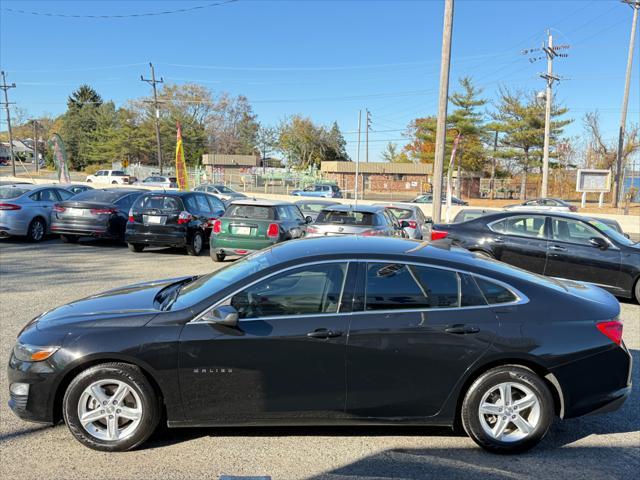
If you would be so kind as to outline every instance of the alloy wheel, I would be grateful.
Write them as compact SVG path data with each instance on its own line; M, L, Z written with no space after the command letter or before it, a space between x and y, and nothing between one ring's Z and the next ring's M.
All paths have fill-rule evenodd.
M43 222L40 220L34 220L31 226L31 230L30 235L33 240L37 242L41 240L44 236L44 230L45 228Z
M478 413L481 426L485 433L495 440L508 443L520 441L530 436L540 422L541 414L540 400L532 390L523 384L512 382L505 382L491 387L483 396L479 404Z
M141 399L137 392L125 382L113 379L105 379L94 382L83 391L78 402L78 415L79 421L83 427L91 436L104 441L114 441L126 439L135 433L139 426L143 415L143 408Z
M198 253L202 251L203 246L203 242L202 235L195 235L193 239L193 247L194 251Z

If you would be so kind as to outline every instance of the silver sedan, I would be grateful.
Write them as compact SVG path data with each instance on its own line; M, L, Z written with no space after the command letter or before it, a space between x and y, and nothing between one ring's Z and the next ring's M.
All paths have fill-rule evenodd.
M31 242L40 242L50 230L52 209L55 204L73 197L74 193L58 185L13 184L0 186L0 237L18 236L25 237Z

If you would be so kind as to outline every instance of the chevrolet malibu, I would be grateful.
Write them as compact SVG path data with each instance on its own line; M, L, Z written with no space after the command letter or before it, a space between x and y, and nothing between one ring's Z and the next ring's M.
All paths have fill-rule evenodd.
M435 246L404 239L365 237L333 237L288 241L256 253L208 275L157 281L119 288L50 310L29 322L20 333L9 362L10 408L24 420L52 423L64 420L75 438L90 448L107 451L126 451L143 443L163 418L170 427L268 425L460 425L478 445L493 452L522 452L542 440L556 417L567 418L616 410L630 393L631 357L622 339L619 304L608 292L586 284L548 279L459 249Z

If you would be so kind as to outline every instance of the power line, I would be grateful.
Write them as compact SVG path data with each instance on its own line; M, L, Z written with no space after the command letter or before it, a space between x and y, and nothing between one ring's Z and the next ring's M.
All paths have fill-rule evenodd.
M2 8L3 11L13 13L62 18L83 19L120 19L146 17L168 15L185 13L224 5L240 1L238 0L225 0L225 1L210 3L192 7L155 12L150 12L130 14L110 15L90 15L64 14L48 12L29 11L21 9L7 8Z

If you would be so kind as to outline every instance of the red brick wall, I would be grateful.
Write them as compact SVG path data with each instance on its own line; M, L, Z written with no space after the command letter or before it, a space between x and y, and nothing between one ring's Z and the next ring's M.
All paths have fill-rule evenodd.
M360 179L359 188L362 189L364 184L366 191L379 192L393 191L398 192L414 192L428 191L430 187L426 183L428 177L421 175L403 175L401 180L395 180L394 175L372 174L361 174ZM333 173L329 173L324 176L327 180L336 182L342 190L354 190L354 183L355 174Z

